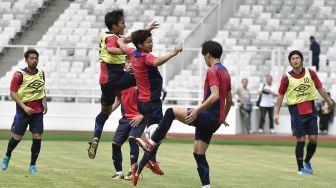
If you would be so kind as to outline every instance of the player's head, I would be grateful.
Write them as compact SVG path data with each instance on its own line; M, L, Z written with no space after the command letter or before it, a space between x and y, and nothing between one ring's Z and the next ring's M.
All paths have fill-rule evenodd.
M135 45L138 50L146 52L152 52L153 43L152 36L151 32L147 30L136 30L138 31L134 31L131 36L133 44Z
M291 51L288 56L288 58L290 65L294 68L300 68L298 67L303 66L303 59L304 61L303 55L300 51L296 50L292 51Z
M34 49L28 49L24 54L25 60L30 68L36 68L36 67L38 63L39 57L39 53Z
M207 41L202 44L202 48L201 52L204 57L205 60L208 66L210 66L209 63L209 58L211 57L215 59L220 59L221 56L223 52L222 47L218 42L212 41Z
M125 70L128 71L132 71L132 66L131 62L129 58L129 56L126 56L125 66Z
M121 9L117 9L115 10L114 10L105 14L105 24L109 31L112 31L116 34L123 34L126 27L125 21L124 18L124 11Z

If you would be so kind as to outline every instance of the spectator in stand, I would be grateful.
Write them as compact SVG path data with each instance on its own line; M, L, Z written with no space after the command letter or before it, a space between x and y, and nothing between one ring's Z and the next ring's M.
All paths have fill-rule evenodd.
M316 70L318 73L319 69L319 60L320 50L320 46L316 41L313 35L312 37L311 35L310 40L311 44L310 45L310 49L312 52L312 65L316 67Z
M318 103L317 104L318 113L319 117L319 128L322 134L327 134L328 132L329 123L330 124L332 124L334 119L334 110L333 108L331 109L328 108L328 102L327 104L326 100L323 100ZM327 92L327 93L329 96L330 98L330 92ZM334 104L335 106L335 101L331 99Z

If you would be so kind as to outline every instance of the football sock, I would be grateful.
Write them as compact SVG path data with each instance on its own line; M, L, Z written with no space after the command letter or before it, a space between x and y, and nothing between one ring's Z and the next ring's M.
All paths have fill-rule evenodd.
M36 163L37 158L38 158L41 147L41 139L32 139L31 154L31 160L30 165L35 165Z
M105 123L109 116L105 114L102 112L100 112L97 116L95 122L94 137L98 137L96 138L100 139L103 129Z
M139 147L136 143L135 138L129 138L128 141L129 141L130 151L130 161L131 165L135 163L137 163L139 155Z
M122 157L121 146L116 144L112 143L112 160L115 168L117 172L122 171Z
M304 150L305 142L297 142L295 151L297 163L298 168L298 172L302 167L303 169L303 160Z
M18 144L20 141L19 139L19 141L15 140L13 137L9 140L6 154L6 156L11 157L12 152Z
M197 170L201 181L203 186L208 185L210 184L209 171L210 171L209 168L208 162L207 162L205 154L204 155L193 153L195 159L197 164Z
M162 120L159 125L159 126L154 133L151 138L151 140L155 142L155 143L159 143L163 140L170 128L172 123L175 118L175 116L172 108L168 108L166 111L164 116Z
M306 154L304 162L305 160L305 162L309 162L314 154L315 153L317 144L315 143L313 143L309 142L307 146L307 152Z
M159 145L155 145L152 151L150 152L144 152L144 154L140 162L139 163L137 173L140 174L147 163L148 161L154 157L155 160L154 154L155 155ZM156 152L153 152L154 151Z

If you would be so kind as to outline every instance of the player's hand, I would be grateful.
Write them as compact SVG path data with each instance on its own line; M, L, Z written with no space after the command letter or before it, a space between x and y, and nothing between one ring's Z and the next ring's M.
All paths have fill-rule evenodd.
M183 48L182 44L179 44L175 46L174 51L175 55L176 55L181 52L182 52Z
M277 125L279 125L279 114L274 114L274 123Z
M332 102L328 103L328 108L330 112L334 107L334 104L335 103Z
M34 114L35 113L33 109L27 106L26 105L23 109L29 116Z
M131 127L138 127L142 120L143 120L144 116L143 115L139 115L135 117L130 121Z
M152 31L153 29L157 29L159 25L156 21L154 21L150 23L145 27L145 30Z
M198 114L198 110L196 109L190 109L189 108L187 117L185 117L185 122L188 124L192 123L197 117Z

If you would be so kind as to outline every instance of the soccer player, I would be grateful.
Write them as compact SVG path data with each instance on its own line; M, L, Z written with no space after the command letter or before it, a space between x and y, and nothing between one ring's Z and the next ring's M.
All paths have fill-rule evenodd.
M202 54L206 63L209 68L207 71L204 87L204 99L201 105L194 109L177 107L167 109L163 118L159 126L150 139L145 142L140 139L136 139L145 152L151 153L153 149L162 141L170 128L174 118L184 123L195 127L194 157L197 165L197 170L203 187L210 187L209 166L205 154L213 134L220 126L222 124L228 125L225 120L232 104L231 81L230 76L227 70L220 62L220 58L222 54L222 47L218 42L212 41L205 41L202 46ZM132 170L132 177L136 183L141 169L136 164ZM136 174L133 175L133 170Z
M316 73L312 70L303 67L303 54L299 51L296 50L289 53L288 58L290 64L292 68L292 70L285 74L282 78L278 93L279 93L276 105L274 120L276 124L279 124L279 113L284 96L285 94L291 118L292 135L296 137L297 144L296 145L295 151L299 175L308 175L313 173L311 162L310 162L316 150L318 138L317 112L314 105L314 102L317 97L316 89L320 94L328 103L329 109L333 109L333 103L332 101L323 87ZM304 151L306 135L308 135L309 142L307 146L306 157L304 158ZM306 164L304 168L303 162Z
M162 88L162 78L160 73L157 67L164 64L170 59L175 56L182 51L182 45L177 45L173 50L162 56L156 57L151 54L153 46L153 41L151 32L147 30L139 30L132 33L131 39L136 48L127 48L126 42L124 38L119 39L119 45L124 52L129 56L132 64L138 90L138 109L140 113L144 115L145 121L147 127L152 126L155 124L159 124L163 117L162 110L162 102L160 99ZM139 167L142 170L147 163L149 159L151 159L156 155L156 151L158 147L156 147L151 155L147 155L145 163L144 160L140 162ZM132 177L132 183L136 185L137 180ZM137 165L132 165L132 175L133 177L133 168Z
M120 36L124 34L124 31L126 27L125 22L123 9L118 9L111 12L108 12L105 16L105 25L109 31L102 34L100 44L99 57L101 68L99 81L101 88L102 93L101 98L101 112L96 116L95 123L95 127L94 131L93 138L89 143L88 155L91 160L95 158L98 145L103 129L105 123L108 118L112 112L112 105L114 102L116 96L120 91L136 85L134 77L131 73L124 71L125 56L123 51L119 47L117 41ZM154 21L145 28L150 31L153 29L157 28L158 24Z
M116 174L111 179L123 179L130 180L131 176L131 170L125 177L122 170L122 154L121 147L128 137L130 149L130 159L131 165L137 163L139 154L139 148L135 141L135 138L140 137L145 129L145 125L143 121L143 115L139 114L137 108L137 91L136 87L131 87L127 89L122 91L117 97L112 107L112 112L121 104L122 117L119 121L119 125L114 135L112 146L112 158L114 166L116 170ZM130 62L126 60L125 67L126 71L131 71L132 67Z
M39 174L36 166L36 162L40 153L43 128L43 115L47 113L47 106L45 90L45 76L43 71L37 67L39 58L39 53L34 49L29 49L24 53L24 57L27 64L26 68L18 70L13 76L10 87L10 96L16 103L16 112L11 129L12 133L12 138L8 141L7 151L2 161L1 169L5 171L8 167L12 152L21 140L28 126L32 134L31 157L29 172L33 175Z

